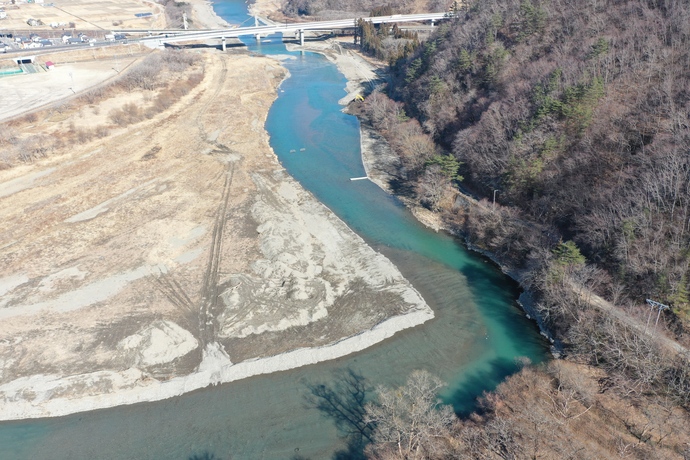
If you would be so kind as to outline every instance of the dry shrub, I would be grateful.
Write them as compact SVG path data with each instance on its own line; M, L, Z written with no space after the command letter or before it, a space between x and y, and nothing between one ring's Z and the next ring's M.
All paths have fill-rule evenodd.
M163 69L163 63L160 54L156 53L152 53L141 62L132 68L129 72L125 74L119 82L119 84L129 91L136 89L153 90L158 84L158 77Z
M202 81L204 76L202 72L196 72L194 73L188 77L187 81L190 87L191 88L196 86Z
M91 90L87 92L79 98L79 102L84 102L90 105L92 105L98 102L103 99L107 92L106 88L100 87Z
M75 141L80 144L86 143L90 141L94 138L95 134L92 130L86 129L80 129L75 130L74 135Z
M141 121L144 118L145 114L135 103L127 103L120 109L114 109L109 112L109 119L118 126L124 126Z
M103 138L109 135L110 131L108 127L105 125L98 125L94 130L94 135L98 138Z
M196 64L200 61L200 55L181 50L167 50L162 55L163 61L171 72L180 72Z
M152 91L162 85L160 77L166 69L175 72L183 71L199 62L201 58L196 54L183 51L169 50L162 53L154 53L150 55L124 76L115 84L108 88L119 88L131 91L137 89ZM196 72L184 79L177 79L159 92L147 109L142 109L132 103L126 104L120 109L112 109L108 115L110 121L119 126L125 126L150 118L168 109L182 97L203 80L203 72ZM85 95L86 102L95 101L105 93L96 90L93 94ZM147 94L144 100L148 102L152 97Z
M146 113L148 118L169 108L176 102L191 91L203 78L203 74L199 72L190 75L186 80L177 80L164 90L160 91L153 103Z
M183 13L186 13L188 18L192 16L192 7L189 3L183 2L179 2L175 0L159 0L158 3L163 4L168 26L173 27L181 27L183 24ZM188 23L193 22L189 19L188 19Z
M18 133L16 129L10 126L5 124L6 125L0 125L0 146L2 146L16 143L18 139Z
M32 162L36 159L46 157L49 153L55 149L55 139L50 136L42 134L36 134L38 135L33 135L19 141L14 148L18 159L24 163Z
M13 166L14 155L12 155L11 148L4 148L0 150L0 170L8 169Z
M150 108L150 112L154 114L159 113L169 108L175 101L171 94L169 90L163 90L158 96L155 100Z
M59 102L53 106L53 110L58 113L60 114L64 113L68 111L72 108L72 104L70 102L66 101L61 101L63 102Z

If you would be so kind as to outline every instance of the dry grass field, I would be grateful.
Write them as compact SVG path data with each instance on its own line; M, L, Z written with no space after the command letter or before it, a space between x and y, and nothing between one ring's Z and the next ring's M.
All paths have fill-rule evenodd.
M71 22L76 29L98 29L109 30L115 27L120 29L149 28L165 28L165 17L163 13L163 6L155 3L133 0L62 0L53 2L37 3L18 3L14 5L5 5L7 18L0 20L0 29L5 29L9 31L16 29L24 30L28 28L27 20L32 19L41 20L44 25L30 27L37 31L50 29L50 23L61 24L58 29L67 29ZM136 17L142 13L151 13L150 17Z

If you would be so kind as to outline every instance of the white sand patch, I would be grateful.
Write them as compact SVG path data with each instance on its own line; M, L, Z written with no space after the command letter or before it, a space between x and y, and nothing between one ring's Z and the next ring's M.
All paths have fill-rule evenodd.
M55 395L66 393L73 389L79 388L84 394L91 395L90 399L97 401L103 398L93 394L104 386L115 388L121 388L125 387L132 388L144 378L144 374L135 367L121 372L103 371L66 377L50 374L40 374L19 378L1 386L0 391L5 401L21 401L28 406L40 405L45 402L50 402L49 398Z
M203 356L202 361L199 366L197 372L208 375L209 377L209 384L217 384L223 382L222 370L233 365L228 355L218 343L214 342L207 345L206 349L203 352Z
M181 237L177 235L170 237L168 241L170 245L176 248L182 247L196 240L205 235L206 231L206 226L202 225L199 225L186 232L185 236Z
M282 8L282 4L280 0L256 0L251 4L249 5L248 10L252 16L258 16L263 19L269 15L276 12L280 12Z
M108 277L89 284L77 290L67 292L53 299L33 304L7 308L0 310L0 319L4 319L20 315L25 315L36 314L46 310L63 313L86 307L105 300L116 294L125 287L128 283L144 277L151 273L151 267L147 266L143 266L136 269Z
M120 341L117 347L125 352L135 355L135 365L147 366L167 363L185 355L198 347L198 342L192 334L171 321L160 320L156 321L139 332Z
M162 400L205 387L213 383L226 383L257 375L281 371L337 358L362 350L386 339L401 330L421 324L433 318L434 313L422 302L419 309L408 314L393 317L360 334L323 347L298 349L284 354L232 364L226 354L215 344L209 345L204 355L204 360L196 373L187 376L173 378L163 382L146 377L139 369L134 368L119 372L106 371L67 377L52 375L37 375L26 378L21 378L0 386L0 420L10 420L56 416L142 402ZM80 397L76 399L58 395L67 393L73 389L78 389ZM95 391L107 386L111 393L94 395L88 389Z
M107 212L112 205L148 186L158 181L154 179L143 184L137 187L132 188L117 196L103 202L98 205L91 208L69 218L64 221L68 223L74 223L82 221L90 220L103 213Z
M203 252L205 248L198 248L186 252L180 255L173 260L179 264L186 264L191 262L198 258Z
M38 291L46 293L54 290L57 283L63 280L72 279L83 280L87 272L82 271L76 266L74 267L70 267L45 277L40 283L38 287Z
M146 252L146 262L152 265L163 264L174 265L174 263L186 263L194 259L204 251L205 247L195 247L203 237L207 235L207 226L200 225L196 222L184 220L172 220L168 219L148 222L137 229L135 233L135 238L157 242Z
M213 8L213 2L202 0L191 0L193 11L193 15L195 28L228 28L230 24L216 14Z
M33 187L36 180L46 176L50 174L58 168L53 167L40 171L24 175L0 184L0 198L12 195L16 193Z
M21 274L17 274L6 277L0 278L0 296L4 296L5 294L9 293L19 286L29 281L28 275ZM4 304L1 299L0 301L0 306Z

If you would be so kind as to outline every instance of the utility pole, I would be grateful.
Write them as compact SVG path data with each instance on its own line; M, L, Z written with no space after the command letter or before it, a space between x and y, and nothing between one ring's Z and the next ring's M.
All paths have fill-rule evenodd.
M188 24L186 12L183 12L183 26L184 30L188 30Z
M646 332L650 322L652 313L656 307L658 309L654 329L655 331L659 320L661 311L663 310L670 309L670 307L650 299L646 299L646 303L650 305L650 311L647 322L645 328L645 332Z
M499 191L498 189L494 189L493 192L493 197L492 212L495 211L496 195L497 191L498 193Z

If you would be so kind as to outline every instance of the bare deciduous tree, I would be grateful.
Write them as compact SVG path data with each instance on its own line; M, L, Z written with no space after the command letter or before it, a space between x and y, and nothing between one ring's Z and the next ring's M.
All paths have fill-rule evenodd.
M425 371L415 371L410 375L405 386L395 389L381 387L377 388L377 400L367 405L365 420L375 426L372 437L374 442L368 451L374 458L385 459L389 458L410 459L440 458L441 454L447 451L452 444L451 428L456 419L451 407L440 404L437 393L444 384L437 378Z

